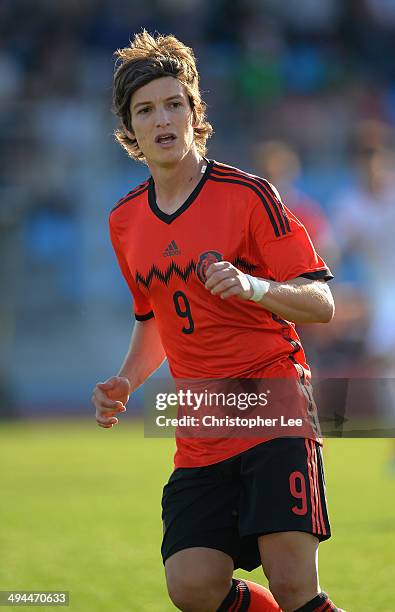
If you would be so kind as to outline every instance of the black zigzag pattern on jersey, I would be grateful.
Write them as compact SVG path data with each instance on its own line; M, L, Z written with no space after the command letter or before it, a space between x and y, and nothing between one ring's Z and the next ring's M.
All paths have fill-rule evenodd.
M137 286L139 283L148 289L150 286L153 278L156 278L158 281L167 286L173 275L176 275L186 283L189 279L191 273L195 271L196 267L196 261L192 258L185 268L180 268L173 260L164 271L160 270L156 265L153 265L146 276L137 271L135 278ZM251 274L258 267L242 257L237 257L231 261L232 265L233 265L244 272Z
M237 257L231 261L232 265L244 272L248 274L252 274L257 268L258 266L249 262L249 261L241 257Z
M212 180L220 182L226 182L238 184L244 184L252 189L259 197L263 203L277 237L284 235L291 231L288 217L281 201L274 193L270 185L266 180L243 172L235 168L223 166L218 166L217 164L213 166L211 175L208 177Z
M147 180L132 190L125 196L118 201L112 209L111 212L112 212L122 205L140 195L145 191L147 190L149 185L149 181Z
M191 274L195 269L196 263L192 258L185 268L180 268L173 260L164 271L160 270L156 265L153 265L146 276L142 275L137 270L135 279L137 284L141 284L148 289L154 277L160 282L167 286L173 275L177 276L185 282L187 282Z

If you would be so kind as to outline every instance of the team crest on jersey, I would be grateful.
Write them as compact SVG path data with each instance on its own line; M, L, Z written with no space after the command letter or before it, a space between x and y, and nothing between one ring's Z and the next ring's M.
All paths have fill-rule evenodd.
M196 273L200 281L205 285L206 279L206 271L210 265L216 262L222 261L223 257L221 253L212 250L210 251L206 251L200 254L198 262L196 266Z

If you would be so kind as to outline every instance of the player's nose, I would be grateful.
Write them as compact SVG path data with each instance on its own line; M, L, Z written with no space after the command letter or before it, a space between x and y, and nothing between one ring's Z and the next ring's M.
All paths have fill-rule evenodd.
M157 127L161 127L168 126L170 123L170 119L168 111L164 108L158 108L156 112L156 118L155 116L156 121L156 125Z

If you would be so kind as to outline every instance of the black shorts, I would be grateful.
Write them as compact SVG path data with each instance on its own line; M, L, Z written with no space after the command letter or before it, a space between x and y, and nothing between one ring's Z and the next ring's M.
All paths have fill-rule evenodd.
M232 557L235 567L250 571L261 564L257 540L258 536L275 532L296 531L311 533L321 541L330 538L330 527L327 513L321 447L315 442L301 438L280 438L263 443L229 459L212 465L194 468L179 468L174 471L164 488L162 502L162 517L164 524L162 551L163 562L180 550L193 547L207 547L222 551Z

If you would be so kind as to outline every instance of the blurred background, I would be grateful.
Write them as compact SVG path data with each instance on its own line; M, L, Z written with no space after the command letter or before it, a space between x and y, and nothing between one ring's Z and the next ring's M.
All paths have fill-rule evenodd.
M209 144L209 156L264 176L277 186L285 202L305 223L317 248L336 275L332 286L337 299L337 315L333 324L302 331L314 373L342 376L378 373L389 376L394 367L395 329L393 272L395 268L394 143L395 109L395 2L391 0L289 0L285 3L270 0L152 0L140 1L70 0L61 4L46 0L2 0L0 7L0 334L0 401L2 413L29 414L48 411L86 411L91 388L97 380L115 373L126 348L133 320L129 294L117 268L107 233L107 216L114 202L147 176L147 167L130 161L111 136L115 123L110 111L114 49L127 45L130 35L142 28L176 35L196 51L204 95L215 134Z
M62 4L46 0L2 0L0 7L0 334L0 402L2 415L85 410L94 382L115 372L126 349L132 322L130 296L117 268L107 234L107 216L114 202L147 176L147 167L130 161L111 136L116 123L110 112L114 49L127 45L132 33L144 27L152 32L173 33L195 49L209 115L216 132L209 144L209 156L265 176L277 186L286 204L306 223L318 251L324 256L336 276L332 286L337 299L337 316L333 324L302 331L313 371L322 375L347 376L371 374L389 375L394 368L395 328L395 284L390 282L395 268L394 145L395 105L395 2L391 0L289 0L284 4L271 0L153 0L139 1L70 0Z
M163 611L173 609L167 601L158 549L161 531L159 511L161 488L170 471L173 442L144 439L141 424L125 423L110 432L96 428L89 399L95 382L116 373L127 347L133 322L131 298L118 269L108 236L107 218L114 203L149 174L145 166L132 162L115 142L112 133L116 123L110 112L114 49L128 45L129 38L140 29L174 34L195 49L209 118L215 129L208 156L269 178L277 186L285 202L306 225L317 248L336 276L331 284L337 303L336 319L329 325L300 328L315 376L394 378L395 356L395 205L394 131L395 127L395 0L127 0L0 0L0 410L1 518L0 588L71 588L75 610ZM325 449L334 537L324 548L322 566L323 583L339 606L358 611L393 612L394 558L394 460L387 440L330 440ZM390 391L378 399L392 410L395 400ZM70 415L86 416L89 421L67 419Z

